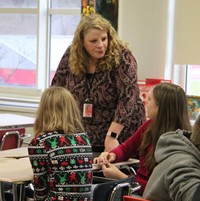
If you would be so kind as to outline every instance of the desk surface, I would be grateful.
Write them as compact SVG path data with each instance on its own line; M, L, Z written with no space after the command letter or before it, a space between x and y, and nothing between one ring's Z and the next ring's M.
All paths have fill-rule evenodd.
M8 182L21 183L19 182L29 181L33 179L33 174L32 169L28 155L28 148L26 147L22 147L20 148L2 151L0 151L0 181ZM136 159L130 159L127 161L117 163L113 163L118 167L125 165L136 164L140 161ZM102 168L96 164L93 164L93 170L99 170Z
M19 158L28 157L28 148L26 147L19 147L21 148L12 149L8 150L0 151L0 158L4 157L5 158Z
M139 162L139 160L137 159L133 159L131 158L127 161L115 163L112 163L116 165L115 166L119 167L125 165L138 164ZM93 170L100 170L101 168L102 167L97 164L93 164Z
M21 147L19 148L13 149L2 151L0 151L0 158L21 158L28 157L28 148L26 147ZM139 161L138 159L132 159L132 158L127 161L122 162L114 163L117 167L124 165L136 164L140 162ZM97 170L102 169L100 168L102 167L97 164L93 164L93 170Z
M19 126L24 127L33 126L34 122L35 122L35 118L31 117L24 116L20 115L13 114L1 113L0 116L0 128L15 127L21 127Z
M31 181L33 178L33 173L30 162L28 157L24 158L17 159L11 158L0 158L0 181L6 182L19 183L27 181Z

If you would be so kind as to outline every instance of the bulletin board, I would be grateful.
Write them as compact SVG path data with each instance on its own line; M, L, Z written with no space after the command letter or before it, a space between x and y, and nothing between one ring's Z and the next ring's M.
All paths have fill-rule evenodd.
M108 20L112 25L115 29L117 32L118 28L118 0L82 0L82 6L81 13L84 15L89 15L95 12L98 13Z
M195 121L200 114L200 96L193 96L187 95L187 103L188 109L190 120L194 120Z

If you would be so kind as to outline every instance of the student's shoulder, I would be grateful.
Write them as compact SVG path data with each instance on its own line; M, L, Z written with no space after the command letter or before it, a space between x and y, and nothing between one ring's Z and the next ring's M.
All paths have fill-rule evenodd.
M147 119L141 126L140 128L145 128L152 124L153 122L153 120L151 119Z
M73 134L77 137L80 137L85 139L89 139L88 134L85 132L81 132L79 133L80 132Z
M133 54L132 50L128 47L122 47L121 49L121 53L123 57L127 57L128 56L134 57Z
M193 197L191 201L200 201L200 182L196 189L193 195Z
M88 135L86 132L80 132L82 133L77 133L75 134L76 138L77 141L84 144L91 145Z

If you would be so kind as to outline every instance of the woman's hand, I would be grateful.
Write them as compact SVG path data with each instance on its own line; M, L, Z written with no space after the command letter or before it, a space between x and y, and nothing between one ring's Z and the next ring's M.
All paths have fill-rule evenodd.
M97 163L98 165L102 165L107 163L108 162L114 162L116 158L116 155L113 153L106 152L102 152L99 156L100 157L96 157L93 159L93 163Z
M115 165L108 162L102 165L102 169L104 176L108 178L119 179L127 178L128 176L119 170Z

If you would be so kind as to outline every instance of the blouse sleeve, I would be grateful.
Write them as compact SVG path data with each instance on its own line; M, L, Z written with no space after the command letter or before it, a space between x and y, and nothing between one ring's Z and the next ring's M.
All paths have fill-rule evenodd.
M59 65L53 78L52 81L51 85L54 86L52 85L61 86L65 86L66 84L66 75L68 70L69 62L69 58L70 48L68 48L62 57L60 61Z
M117 107L115 111L115 114L114 121L119 123L125 126L129 126L129 122L128 122L132 115L139 110L140 110L140 105L143 104L137 101L141 101L139 97L139 88L137 82L137 63L134 57L130 51L128 50L123 50L122 53L122 61L121 63L116 69L115 77L117 86L118 93L119 95Z
M149 124L151 124L152 120L147 120L146 122L142 124L136 132L132 134L132 136L128 138L125 142L115 148L110 152L115 153L116 157L116 158L115 162L119 162L128 160L130 158L136 158L139 154L139 147L140 147L143 135L147 128L148 128Z
M43 147L37 139L33 139L28 148L29 156L33 172L34 178L33 177L34 189L34 200L38 201L42 201L46 199L48 191L48 187L47 172L48 167L47 156L45 149Z

